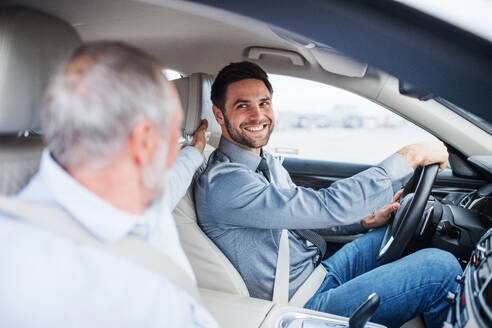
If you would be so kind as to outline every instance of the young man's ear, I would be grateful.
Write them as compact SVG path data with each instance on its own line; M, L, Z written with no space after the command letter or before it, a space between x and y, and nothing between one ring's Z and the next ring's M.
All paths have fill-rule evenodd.
M212 108L216 120L219 124L219 125L223 126L225 123L223 114L222 110L217 107L214 104Z
M159 142L159 136L153 124L148 120L146 119L141 121L137 124L133 130L129 140L129 144L130 150L132 154L133 159L136 165L140 167L152 162L154 154L158 146Z

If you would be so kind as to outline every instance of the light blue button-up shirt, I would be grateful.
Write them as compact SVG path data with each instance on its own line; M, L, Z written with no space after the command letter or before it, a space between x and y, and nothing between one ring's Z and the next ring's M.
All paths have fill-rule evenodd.
M404 158L396 153L377 165L350 178L337 181L328 188L317 190L296 186L280 162L267 152L263 152L271 173L271 183L264 176L256 171L261 158L254 153L233 144L222 138L218 148L210 157L206 170L199 176L195 188L195 199L199 224L205 232L218 246L241 274L251 295L263 299L271 299L272 295L279 241L282 229L319 229L347 225L360 225L360 221L376 210L390 202L393 196L411 176L413 170ZM290 298L313 271L318 251L314 245L302 239L295 233L289 231L290 263Z
M0 216L0 317L0 327L144 327L216 327L216 323L208 312L183 291L175 287L165 278L122 258L118 258L101 250L86 246L17 219ZM65 172L51 157L46 150L42 156L40 169L27 186L18 196L20 200L63 208L100 241L107 243L115 243L130 234L138 235L171 258L194 278L191 267L179 243L179 239L169 209L177 201L167 197L140 216L121 211L86 189ZM188 174L182 172L170 180L182 185L176 193L183 195L187 187L185 179L191 180L194 170L192 165L181 168L192 172ZM196 153L196 167L202 162L201 154ZM188 149L181 155L183 160L190 154Z

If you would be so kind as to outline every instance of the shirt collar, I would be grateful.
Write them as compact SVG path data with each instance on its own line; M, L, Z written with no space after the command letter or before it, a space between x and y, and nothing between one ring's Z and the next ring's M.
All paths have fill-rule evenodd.
M142 215L137 215L122 211L90 191L83 186L67 173L52 157L48 150L45 149L42 156L40 166L39 173L51 191L56 202L76 219L81 225L98 238L107 243L112 243L118 241L128 234L129 234L136 224L147 224L149 220Z
M227 140L223 137L221 137L219 144L218 150L224 154L233 162L240 163L245 165L253 171L256 171L261 160L261 157L250 151L234 144Z

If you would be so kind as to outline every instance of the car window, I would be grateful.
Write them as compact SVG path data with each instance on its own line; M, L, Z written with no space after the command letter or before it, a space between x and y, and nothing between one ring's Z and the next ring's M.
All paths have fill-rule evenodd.
M274 155L287 157L367 164L376 164L405 145L435 138L429 133L378 104L367 99L347 91L320 83L286 76L269 74L274 91L272 101L275 114L276 124L267 148Z
M184 76L183 74L175 70L169 69L164 69L162 72L166 77L168 81L170 81L181 78Z

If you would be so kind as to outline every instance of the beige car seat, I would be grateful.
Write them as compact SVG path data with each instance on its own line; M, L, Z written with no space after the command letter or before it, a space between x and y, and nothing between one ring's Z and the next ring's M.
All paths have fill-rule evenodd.
M241 276L227 258L205 234L198 225L193 196L193 185L191 185L186 194L177 206L173 213L183 248L190 261L196 276L199 287L207 289L245 296L250 296ZM212 76L201 73L197 73L190 76L173 81L177 87L183 107L185 118L183 128L185 137L191 135L198 126L202 118L206 118L209 123L208 131L212 132L209 143L216 147L220 138L221 132L220 127L213 116L210 95Z
M37 171L43 147L41 137L39 133L40 127L39 109L42 101L42 97L50 77L60 64L81 41L80 37L72 27L58 18L29 9L19 8L0 9L0 195L13 195L25 186L33 174Z

